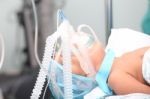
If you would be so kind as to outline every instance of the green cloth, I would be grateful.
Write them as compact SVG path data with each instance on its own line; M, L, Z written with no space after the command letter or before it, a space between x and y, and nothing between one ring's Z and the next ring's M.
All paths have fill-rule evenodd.
M142 29L144 33L150 35L150 0L148 0L149 4L148 5L148 9L146 15L144 17L142 24Z

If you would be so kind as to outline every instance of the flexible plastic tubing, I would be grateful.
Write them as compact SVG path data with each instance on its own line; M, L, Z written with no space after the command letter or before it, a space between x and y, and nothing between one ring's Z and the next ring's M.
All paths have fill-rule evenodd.
M30 99L38 99L40 97L41 91L43 87L46 77L47 73L48 73L46 69L48 66L48 63L45 63L44 60L42 65L41 63L38 56L37 52L37 48L38 34L38 20L37 15L36 8L34 0L31 0L33 10L34 14L35 28L35 43L34 50L36 59L38 63L41 68L39 72L39 75L38 75L36 83L32 91L32 93ZM49 47L53 47L53 44L52 45ZM47 66L43 66L46 65L47 65ZM50 42L52 43L54 42ZM46 52L46 50L44 51ZM46 53L44 54L46 55ZM51 59L50 57L49 59Z
M5 55L5 45L4 38L2 34L0 34L0 38L2 47L1 56L0 65L0 69L1 69L4 61Z
M48 61L47 59L47 63L42 62L42 65L41 63L38 56L37 52L37 48L38 34L38 20L37 16L36 7L34 1L35 0L31 0L32 5L34 14L35 26L35 43L34 50L36 59L38 63L41 68L39 72L39 74L35 85L31 96L30 98L33 99L38 99L41 93L41 91L43 87L44 83L46 79L46 75L50 78L51 78L51 82L53 82L53 85L55 89L58 89L58 86L55 86L58 84L54 83L54 79L56 79L52 77L49 77L53 75L48 75L48 64L49 66ZM52 51L55 40L51 42L50 40L53 38L51 38L49 37L47 41L48 42L49 42L49 44L47 43L46 47L45 50L45 52L47 52L48 52L48 50L46 50L47 49L49 48L49 51L51 51L52 54ZM46 58L46 54L47 54L47 56L49 55L50 58L47 58L48 59L50 60L51 59L50 55L51 57L50 53L48 53L45 53L45 56L43 57ZM44 61L46 59L44 59L43 60ZM53 68L52 66L51 70ZM48 48L47 47L48 46Z
M36 9L35 2L34 1L36 0L31 0L33 11L34 16L35 28L35 37L34 44L35 42L34 47L34 49L35 57L40 67L44 69L46 71L43 67L38 56L37 46L39 45L37 44L38 38L38 18Z
M48 86L50 86L50 87L55 93L55 94L57 97L58 98L62 97L63 99L63 95L64 96L62 91L58 85L56 81L57 81L56 78L56 73L57 75L56 71L57 67L55 64L54 65L52 61L49 66L49 72L47 76L47 80L48 80L47 84L44 90L43 97L42 99L44 99L46 91ZM52 58L53 60L55 56L55 52L57 41L56 42L53 49L50 49L54 51L53 52Z
M51 64L50 65L49 72L50 70L50 72L48 76L49 78L48 79L50 82L50 87L54 92L56 96L57 94L57 98L64 97L64 95L62 91L58 85L56 81L56 73L57 75L56 70L57 67L55 65ZM63 32L63 25L60 25L60 28L58 28L59 24L59 20L63 21L65 17L60 9L57 11L57 33L60 33L57 35L60 35L60 37ZM57 44L57 40L55 46L53 49L54 52ZM60 55L61 51L61 49L59 52Z
M40 69L39 74L37 78L37 79L36 83L32 92L32 94L30 98L31 99L38 99L40 96L44 83L45 83L46 78L47 74L49 73L44 71L46 70L47 71L48 71L48 69L51 59L52 53L53 55L53 50L52 50L57 39L56 33L52 34L54 35L48 37L46 41L45 51L44 54L42 64L43 68L44 68L46 69L44 70L42 68Z
M50 71L49 75L48 75L48 81L50 81L50 88L52 88L53 92L55 93L55 95L57 95L57 98L60 98L61 97L63 98L64 97L64 95L61 89L60 88L57 83L57 85L56 74L58 73L56 72L57 66L55 64L50 64L49 72ZM54 48L53 48L54 54L55 54L56 44L57 44L57 42L55 44ZM61 33L59 33L60 35ZM53 56L55 56L53 55ZM54 57L53 57L54 58Z
M62 52L63 60L63 73L64 89L64 99L71 99L73 98L72 85L72 78L71 63L71 53L70 44L71 46L70 42L69 37L72 32L74 32L73 28L72 27L69 23L68 20L65 19L60 25L58 29L58 32L61 33L62 33L61 38L62 44L59 50L59 52L58 59L59 57L61 52ZM58 90L54 91L54 92L58 92L56 91Z
M62 40L62 46L63 44L62 48L63 64L63 72L64 88L64 98L67 99L71 99L73 98L72 85L72 75L71 60L71 51L70 46L69 33L73 32L72 29L72 28L69 23L68 21L65 21L63 22L64 26L64 30L66 30L61 32L67 32L62 34L64 35L61 36Z

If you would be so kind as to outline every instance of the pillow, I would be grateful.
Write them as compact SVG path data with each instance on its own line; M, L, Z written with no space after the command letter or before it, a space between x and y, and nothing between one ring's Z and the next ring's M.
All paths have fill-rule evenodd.
M111 49L115 51L116 57L119 56L120 56L125 53L131 51L132 51L139 48L143 47L150 46L150 36L146 34L136 31L126 28L122 28L118 29L113 29L111 30L111 34L108 40L108 43L105 50L106 51L111 48Z

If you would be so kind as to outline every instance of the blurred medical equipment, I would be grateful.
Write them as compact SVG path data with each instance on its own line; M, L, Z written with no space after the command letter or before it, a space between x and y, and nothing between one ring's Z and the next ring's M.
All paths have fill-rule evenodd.
M64 6L65 2L65 0L34 0L35 3L37 7L38 13L37 12L38 21L37 26L38 24L38 37L40 37L40 39L38 39L38 50L37 50L40 60L42 59L44 48L44 43L46 39L47 36L54 32L55 28L55 13L56 13L58 8L62 8ZM32 16L33 16L33 13L31 0L24 0L24 7L23 12L19 15L21 15L22 23L25 29L25 33L26 43L27 49L26 50L28 58L27 63L30 67L37 67L38 64L35 57L34 50L34 34L35 30L34 29L34 25L35 25L33 20L34 20Z
M0 71L1 69L2 68L5 56L5 44L3 35L0 33L0 37L1 47L0 51L1 49L1 53L0 66ZM3 99L3 93L1 89L0 90L0 99Z
M2 90L0 88L0 99L4 99L3 96Z
M31 96L31 99L37 99L39 98L43 87L46 79L46 75L48 74L47 70L48 72L48 66L52 56L53 52L54 51L50 49L53 49L55 41L56 41L55 39L57 39L57 35L54 39L54 40L49 39L48 41L47 39L47 45L48 43L52 45L47 46L49 45L45 46L49 49L45 49L45 52L44 57L42 63L41 65L41 63L38 56L37 50L37 46L38 30L38 22L36 10L35 4L33 0L31 0L34 13L35 23L35 45L34 50L35 48L34 52L35 50L35 55L39 65L40 65L41 69L40 70L39 75L37 79L37 81L34 87L33 92Z
M41 65L40 59L39 58L37 48L38 50L37 46L38 38L38 19L36 9L35 4L33 0L31 0L33 9L34 16L35 28L35 36L34 40L35 38L34 45L34 51L35 57L37 61L41 68L42 68Z
M12 68L13 69L10 69L11 73L5 66L1 69L6 69L6 72L1 70L2 72L0 76L0 87L2 90L5 99L29 99L32 90L33 84L36 79L34 79L38 68L34 53L34 21L32 18L31 0L13 0L15 1L7 0L4 1L1 1L1 31L4 36L6 39L5 44L6 44L5 48L6 47L5 51L9 50L8 51L5 56L9 56L7 58L5 57L5 61L4 64ZM55 20L53 19L56 12L56 10L59 6L60 8L63 6L63 2L61 2L65 0L35 0L36 4L40 10L38 10L38 16L42 15L43 16L38 19L40 20L39 25L44 25L39 27L39 36L41 41L41 36L43 40L45 43L45 39L43 39L44 33L40 31L44 31L44 28L48 28L50 34L54 30L55 24L53 24ZM30 52L28 57L27 58L29 63L24 64L24 61L26 57L26 55L24 55L24 52ZM43 22L46 18L51 21L47 21L47 24ZM24 27L25 32L21 31L19 28ZM25 34L26 42L21 42L25 39L24 38L24 34ZM52 96L49 91L49 93L45 95L47 96ZM0 40L0 49L2 48L1 45L2 42ZM20 64L15 65L17 61ZM0 59L4 59L1 56L0 57ZM16 75L16 70L17 72L19 68L19 73L18 71ZM35 60L35 65L33 61L33 60ZM5 75L8 74L7 73L12 75ZM47 11L45 10L43 9L47 9ZM19 57L23 55L23 57ZM8 58L8 62L6 62L7 60ZM2 74L2 73L6 73L6 74ZM25 44L26 43L26 46L24 46ZM13 71L12 70L15 70L15 72ZM42 46L38 47L41 48L41 47ZM20 22L21 24L18 23ZM2 51L1 49L0 52ZM11 64L9 65L6 64ZM14 75L11 74L13 73ZM19 97L22 96L21 98Z
M1 69L4 61L5 55L5 45L4 38L0 32L0 36L1 46L1 54L0 65L0 69Z
M106 22L106 45L108 43L108 39L111 33L111 29L113 28L113 0L105 0L105 8Z

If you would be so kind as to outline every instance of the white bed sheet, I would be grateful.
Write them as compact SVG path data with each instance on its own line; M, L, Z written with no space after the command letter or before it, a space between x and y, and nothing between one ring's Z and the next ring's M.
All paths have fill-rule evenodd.
M104 98L106 99L150 99L150 95L146 94L138 93L133 93L135 94L122 95L112 96Z
M139 48L147 46L150 46L150 36L146 34L133 30L126 28L122 28L120 29L113 29L111 30L111 34L108 40L108 43L106 47L106 51L110 48L115 51L116 56L119 56L126 52L132 51Z

